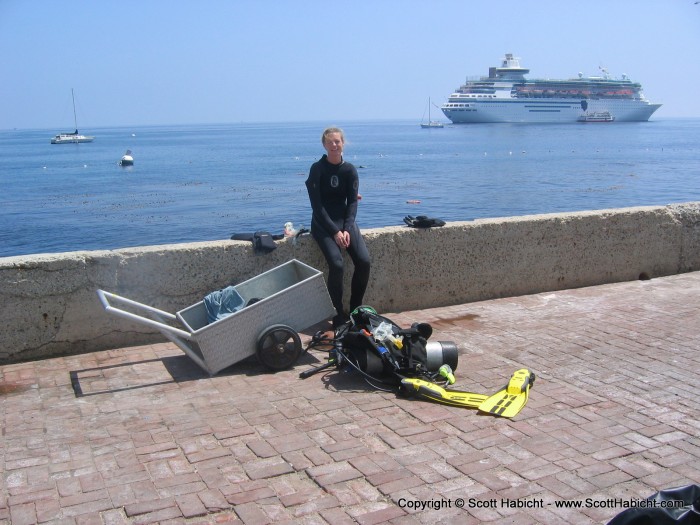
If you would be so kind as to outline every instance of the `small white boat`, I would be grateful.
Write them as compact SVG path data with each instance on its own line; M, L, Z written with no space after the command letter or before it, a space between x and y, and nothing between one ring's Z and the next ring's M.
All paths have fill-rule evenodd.
M85 143L92 142L95 137L93 136L88 136L80 134L77 128L77 119L75 107L74 93L71 89L74 117L75 131L71 133L60 133L54 136L50 141L51 144L78 143Z
M577 121L584 122L613 122L616 118L607 111L597 112L587 113L579 117Z
M428 100L428 121L427 123L423 122L421 122L421 128L425 129L432 128L442 128L444 127L442 123L438 121L435 121L431 120L430 108L431 104L430 97Z
M95 137L93 136L88 136L80 134L77 129L72 133L64 133L58 134L51 139L51 144L76 143L83 143L92 142Z
M134 162L134 161L131 150L127 150L125 154L121 157L121 159L119 163L120 166L133 166Z

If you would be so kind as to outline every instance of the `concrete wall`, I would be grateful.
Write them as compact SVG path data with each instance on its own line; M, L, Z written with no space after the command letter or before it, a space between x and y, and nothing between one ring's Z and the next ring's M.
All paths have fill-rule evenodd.
M385 313L471 302L486 299L669 275L700 269L700 202L657 207L646 207L504 218L451 223L441 228L418 230L402 226L364 231L373 263L370 285L364 302ZM326 265L313 239L302 236L295 245L288 241L278 241L278 248L268 255L255 255L250 242L225 241L0 258L0 311L4 325L0 329L0 363L133 345L162 340L162 336L148 327L104 313L95 291L100 288L173 313L200 300L208 292L243 281L293 258L325 271Z

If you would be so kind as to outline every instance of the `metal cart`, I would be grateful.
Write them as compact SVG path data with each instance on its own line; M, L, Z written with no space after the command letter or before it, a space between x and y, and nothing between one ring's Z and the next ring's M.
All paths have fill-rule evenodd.
M101 290L96 291L106 312L156 328L167 338L174 343L198 365L211 375L255 353L264 365L275 370L287 368L296 361L303 349L297 332L324 320L335 314L325 283L322 272L294 259L239 284L234 287L247 306L222 319L209 323L203 300L174 314Z

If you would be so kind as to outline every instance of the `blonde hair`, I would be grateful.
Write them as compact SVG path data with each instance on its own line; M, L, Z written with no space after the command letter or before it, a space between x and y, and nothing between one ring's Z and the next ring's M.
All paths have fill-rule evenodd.
M344 132L341 128L335 127L329 127L324 130L321 138L322 140L322 144L325 144L326 137L331 134L334 133L338 133L341 135L341 139L343 143L345 143L345 139Z

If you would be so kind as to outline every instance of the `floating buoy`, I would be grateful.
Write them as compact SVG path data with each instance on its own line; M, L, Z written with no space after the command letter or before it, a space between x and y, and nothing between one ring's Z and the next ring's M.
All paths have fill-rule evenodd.
M134 161L131 150L127 150L126 152L121 158L119 165L124 167L133 166L134 162Z

